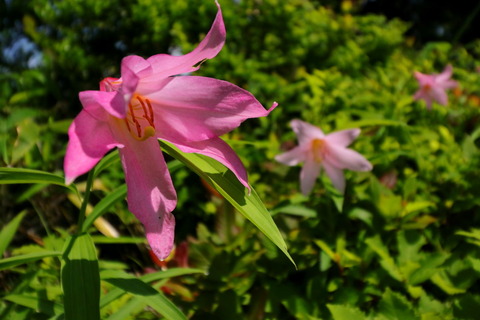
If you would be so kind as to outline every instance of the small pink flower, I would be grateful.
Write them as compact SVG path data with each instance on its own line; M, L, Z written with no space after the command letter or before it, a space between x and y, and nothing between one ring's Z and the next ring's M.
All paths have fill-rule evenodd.
M357 152L347 148L360 133L360 129L354 129L344 130L325 135L321 129L310 124L299 120L292 120L291 125L298 138L299 145L287 152L276 156L276 160L286 165L293 166L301 162L304 162L300 175L301 191L304 195L308 195L311 191L314 185L315 181L323 167L335 187L342 193L344 193L345 187L345 178L343 173L343 169L348 169L356 171L369 171L373 168L370 162Z
M458 83L454 80L450 80L452 73L452 65L447 65L442 73L429 75L423 74L419 72L415 72L414 74L419 83L420 89L415 93L414 98L416 100L420 99L424 99L427 105L427 109L431 109L432 102L435 101L442 105L447 105L448 101L448 98L445 90L457 87Z
M128 187L127 197L129 209L144 225L147 239L154 253L162 260L169 255L173 245L175 220L172 214L177 202L176 193L158 142L158 138L172 143L182 151L203 154L220 162L233 171L241 183L248 187L246 171L238 156L219 136L237 128L245 119L266 116L276 105L267 110L248 92L228 82L199 76L179 76L199 69L199 62L215 57L224 45L226 33L220 7L217 2L218 12L210 30L198 47L191 52L182 56L159 54L146 59L136 56L127 56L121 62L121 78L107 78L101 81L99 91L83 91L78 95L84 108L69 127L69 139L64 164L66 182L70 183L77 177L92 169L107 152L118 147Z

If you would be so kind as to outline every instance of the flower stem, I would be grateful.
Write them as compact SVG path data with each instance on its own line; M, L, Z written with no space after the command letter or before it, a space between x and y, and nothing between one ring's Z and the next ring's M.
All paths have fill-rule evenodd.
M91 170L88 175L87 180L85 192L79 214L78 221L78 228L77 232L81 234L82 228L83 230L82 226L84 222L86 214L86 209L88 204L90 193L94 178L94 171L96 170Z

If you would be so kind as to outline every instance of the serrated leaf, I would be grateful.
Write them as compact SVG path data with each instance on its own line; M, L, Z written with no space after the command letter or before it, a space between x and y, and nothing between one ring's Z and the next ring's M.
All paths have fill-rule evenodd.
M377 234L377 236L366 239L365 242L371 249L379 255L380 259L380 263L383 268L395 279L402 282L402 275L394 260L391 256L387 248L383 243L380 237Z
M0 232L0 257L8 247L20 224L22 220L26 213L26 211L24 211L19 214L6 225L4 226Z
M252 187L250 196L247 190L238 180L233 173L220 163L212 159L202 155L191 153L184 153L179 150L174 145L161 141L162 149L171 156L182 162L211 185L215 189L241 213L249 220L273 242L287 257L295 266L295 263L288 252L286 244L278 228L256 192Z
M14 267L20 265L36 261L45 258L50 257L61 256L62 254L61 252L51 251L43 251L39 252L36 252L18 256L16 256L0 260L0 270L2 270Z
M65 243L63 251L61 272L62 286L64 297L65 318L68 320L77 320L87 319L91 320L100 319L100 310L99 306L100 292L100 283L98 261L94 244L89 234L83 234L70 237Z
M331 313L334 320L365 320L366 318L364 314L358 309L350 306L340 305L327 304L327 307Z
M383 295L381 300L379 304L379 312L385 319L394 320L416 320L419 318L415 316L411 303L407 299L398 293L394 292L388 288Z

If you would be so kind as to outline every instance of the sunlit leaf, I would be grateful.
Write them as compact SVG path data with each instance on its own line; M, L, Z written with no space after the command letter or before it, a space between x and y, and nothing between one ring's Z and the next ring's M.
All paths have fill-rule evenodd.
M353 307L343 305L339 305L327 304L327 306L331 313L334 320L365 320L366 318L364 314L358 309Z
M233 173L217 161L199 154L181 152L174 146L163 141L161 144L164 151L173 157L182 162L206 181L213 187L241 213L266 235L288 258L294 264L295 264L288 251L284 240L271 216L253 188L252 187L250 196L247 190L238 180Z
M18 256L7 258L0 260L0 270L2 270L14 267L20 265L36 261L45 258L49 257L53 257L62 255L62 253L61 252L49 251L42 251L40 252L36 252Z
M66 186L64 177L51 173L38 170L27 169L21 168L14 168L4 167L0 169L0 184L27 184L40 183L53 184L68 188L69 189L74 192L76 192L74 185Z
M188 318L169 300L161 293L142 280L126 273L122 271L109 270L102 273L102 279L106 281L125 292L128 292L143 299L147 304L153 308L167 319L176 320L184 320Z
M59 314L63 312L63 306L57 303L48 300L44 297L28 295L12 294L3 297L3 299L34 310L42 313L48 316L53 316Z
M0 230L0 258L9 245L15 234L20 224L26 213L26 211L24 211L19 214Z

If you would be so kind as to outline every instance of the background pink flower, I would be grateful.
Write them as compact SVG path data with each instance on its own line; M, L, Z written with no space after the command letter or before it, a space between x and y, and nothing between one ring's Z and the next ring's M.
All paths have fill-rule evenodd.
M276 156L276 160L286 165L293 166L304 161L300 176L301 191L304 195L308 195L311 191L322 167L331 180L334 186L342 193L345 191L345 178L343 173L343 169L348 169L356 171L369 171L373 168L370 162L357 152L347 148L360 133L360 129L354 129L344 130L325 135L321 129L303 121L299 120L292 120L291 125L298 138L299 145L287 152Z
M414 74L419 84L419 90L415 93L414 98L415 100L424 99L427 105L427 109L431 109L432 102L434 101L442 105L447 105L448 101L447 95L445 91L449 89L457 87L458 83L455 81L450 79L452 74L452 65L447 65L442 73L438 74L427 75L419 72L415 72Z

